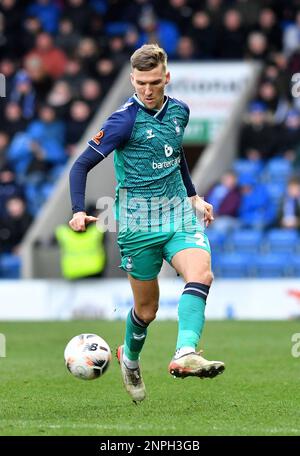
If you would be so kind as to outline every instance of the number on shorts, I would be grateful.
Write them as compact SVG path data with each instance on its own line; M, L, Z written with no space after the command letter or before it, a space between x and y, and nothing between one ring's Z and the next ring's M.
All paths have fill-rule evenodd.
M195 233L194 237L199 240L196 241L196 245L203 246L205 246L205 239L203 234L199 232Z

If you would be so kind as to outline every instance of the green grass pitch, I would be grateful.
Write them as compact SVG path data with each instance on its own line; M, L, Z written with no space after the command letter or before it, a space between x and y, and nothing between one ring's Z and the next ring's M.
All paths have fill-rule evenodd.
M142 358L142 367L148 395L146 400L138 406L133 404L122 386L118 363L114 357L108 370L102 378L91 381L83 381L75 378L67 371L63 361L64 347L72 336L85 332L97 333L109 342L113 353L123 338L124 322L86 321L62 322L0 323L0 332L6 336L7 356L0 358L0 435L51 435L142 436L267 435L300 435L300 358L295 358L291 355L292 335L300 332L299 321L271 322L207 321L201 344L207 358L224 360L226 364L225 372L214 379L202 379L195 378L175 379L168 374L167 367L173 352L177 330L177 322L154 322L150 327Z

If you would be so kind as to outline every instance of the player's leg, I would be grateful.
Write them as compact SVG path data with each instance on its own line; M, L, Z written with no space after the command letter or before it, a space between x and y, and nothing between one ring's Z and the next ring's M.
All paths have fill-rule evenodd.
M196 348L201 337L205 320L205 311L206 301L213 278L211 267L210 253L204 249L196 248L189 248L177 252L172 259L172 264L178 273L183 277L186 284L179 302L178 313L178 335L175 355L169 366L169 370L171 374L178 377L195 376L202 378L212 378L224 371L225 367L224 363L220 361L209 361L202 357L200 353L196 353Z
M209 242L205 233L197 230L195 234L180 232L175 233L173 237L164 247L164 257L176 270L183 278L186 284L179 301L178 312L178 335L175 356L169 367L170 372L175 375L183 377L189 375L193 375L201 377L212 377L224 370L224 363L220 362L211 362L204 359L195 351L201 336L205 321L205 311L206 301L213 278L211 267L210 249ZM179 360L174 364L175 360Z
M139 357L146 339L148 325L155 318L158 307L159 291L157 279L163 261L162 252L160 245L162 235L158 234L150 237L145 233L137 233L125 239L125 242L119 242L122 257L121 268L127 271L133 294L134 304L130 310L127 317L124 343L118 350L118 357L121 368L124 386L134 401L140 401L144 399L146 394L139 363Z
M159 291L158 283L157 279L142 281L134 278L128 274L134 298L134 306L130 310L127 317L126 324L125 340L123 345L118 348L117 356L120 363L123 380L124 385L127 391L135 402L144 400L146 393L145 385L143 380L139 363L139 356L143 347L147 334L147 327L155 318L158 307Z
M172 259L172 265L175 269L183 278L186 284L180 299L178 310L179 322L178 335L176 347L176 352L180 355L184 354L192 349L195 351L201 336L203 330L205 319L205 311L206 301L213 278L210 263L210 254L206 250L194 248L189 248L177 252Z
M157 279L144 281L136 279L128 274L134 298L134 305L127 316L126 329L124 348L124 358L128 367L134 368L137 367L139 356L144 344L147 334L147 326L155 319L158 308L159 292L158 282Z

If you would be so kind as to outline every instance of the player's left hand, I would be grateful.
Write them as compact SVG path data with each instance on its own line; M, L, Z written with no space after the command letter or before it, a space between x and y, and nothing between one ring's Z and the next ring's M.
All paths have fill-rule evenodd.
M193 207L194 207L197 213L198 211L201 215L202 220L205 224L206 227L208 227L210 223L214 220L213 211L213 206L198 195L196 195L189 198Z

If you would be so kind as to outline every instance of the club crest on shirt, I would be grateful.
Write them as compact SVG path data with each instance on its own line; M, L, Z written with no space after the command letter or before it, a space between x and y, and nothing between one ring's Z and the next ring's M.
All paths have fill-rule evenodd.
M147 131L146 129L147 135L146 139L150 139L155 137L155 134L153 134L153 130L152 129L148 129Z
M104 135L104 130L100 130L92 139L97 145L99 145L101 140Z

